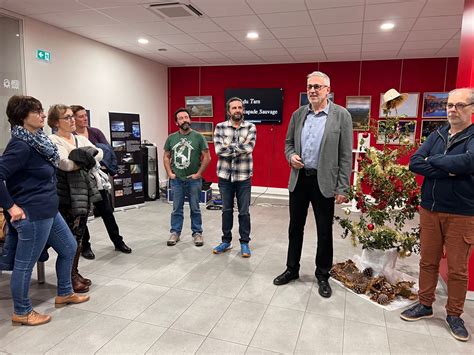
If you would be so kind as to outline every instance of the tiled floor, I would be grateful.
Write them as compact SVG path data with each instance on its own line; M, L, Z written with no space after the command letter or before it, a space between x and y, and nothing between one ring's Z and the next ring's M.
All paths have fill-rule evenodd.
M38 327L13 327L10 322L12 307L9 291L9 273L0 276L0 353L110 353L215 353L256 354L289 353L305 354L326 353L398 353L402 354L439 353L474 353L473 339L465 343L454 340L448 332L444 323L445 292L439 287L434 319L410 323L400 320L399 311L389 312L363 300L333 283L333 297L325 300L319 296L314 281L315 226L312 218L308 218L300 279L285 286L273 286L272 279L284 270L287 244L288 207L259 204L251 208L252 226L252 258L243 260L238 254L238 240L235 249L222 255L212 255L211 250L220 239L220 211L203 211L205 245L199 249L193 245L189 230L189 219L186 215L183 239L174 247L166 247L170 208L166 202L148 202L144 208L115 213L122 232L134 252L129 256L114 251L100 219L90 223L94 251L97 257L93 262L81 258L80 272L93 280L90 303L54 309L55 283L54 262L48 261L46 265L46 285L39 285L33 280L30 294L37 310L53 315L50 324ZM340 229L335 225L335 262L342 261L361 252L351 246L350 240L339 239ZM417 256L398 261L398 269L417 276ZM474 330L474 302L466 302L464 318L469 329Z

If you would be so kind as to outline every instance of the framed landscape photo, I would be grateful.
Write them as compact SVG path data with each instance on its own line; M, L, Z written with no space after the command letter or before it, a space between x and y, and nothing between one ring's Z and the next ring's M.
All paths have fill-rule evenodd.
M442 119L439 119L435 120L422 120L420 139L420 142L423 143L428 137L431 133L435 131L439 128L447 124L448 123L447 119L441 120Z
M213 117L213 113L212 96L185 96L185 106L190 112L192 117Z
M403 116L405 118L417 118L418 116L419 93L408 93L408 99L399 107L398 107L396 111L394 109L388 112L388 117L393 117L397 116L399 117ZM384 113L382 108L380 107L379 117L384 118L386 117ZM380 100L381 106L383 102L383 93L381 93Z
M415 144L416 120L400 120L398 123L397 132L403 135L404 139L408 139L408 143L402 140L401 142L400 137L395 134L393 137L387 137L387 144L394 145ZM386 137L385 127L387 120L379 120L378 123L377 139L376 142L378 144L384 144Z
M352 116L353 131L364 131L368 129L369 125L370 118L371 96L346 96L346 108Z
M446 107L448 98L448 92L426 92L423 96L423 103L422 118L447 118L447 111Z
M202 134L208 143L213 143L213 138L214 126L213 122L206 122L192 121L191 124L191 128L196 131Z
M299 101L299 105L300 107L306 105L310 104L309 103L306 92L301 92L300 94ZM334 94L332 91L330 94L329 92L328 99L333 102L334 102Z

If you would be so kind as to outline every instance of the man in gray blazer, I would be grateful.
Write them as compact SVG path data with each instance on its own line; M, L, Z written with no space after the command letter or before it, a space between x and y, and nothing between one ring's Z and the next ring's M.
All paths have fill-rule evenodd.
M353 143L352 122L349 112L344 108L328 100L328 96L330 92L330 79L326 74L316 71L307 76L307 93L309 104L301 107L293 113L289 124L285 142L285 155L291 167L291 172L289 181L290 203L289 242L287 261L287 269L272 282L276 285L283 285L299 277L300 260L303 242L304 228L310 202L313 208L317 229L316 277L318 282L320 295L324 297L330 297L332 292L328 281L333 259L333 235L332 228L334 213L334 203L340 204L347 201L352 165L352 147Z

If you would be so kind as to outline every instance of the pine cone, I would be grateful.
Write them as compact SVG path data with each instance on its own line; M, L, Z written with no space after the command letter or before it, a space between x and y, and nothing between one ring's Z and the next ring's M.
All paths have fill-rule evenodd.
M377 303L382 304L380 305L385 305L389 303L389 297L385 294L382 293L378 295L377 299Z
M367 289L368 284L365 280L361 280L357 283L356 283L353 289L354 292L358 294L365 294L365 293Z
M369 268L365 268L363 271L363 273L366 277L370 277L369 278L373 276L373 269L371 267L367 267Z

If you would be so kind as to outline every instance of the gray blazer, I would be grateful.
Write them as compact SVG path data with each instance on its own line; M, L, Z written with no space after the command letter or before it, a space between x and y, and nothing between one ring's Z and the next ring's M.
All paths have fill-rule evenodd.
M321 193L328 198L334 197L337 194L347 196L350 185L350 179L352 167L352 153L353 141L352 120L349 112L343 107L331 102L321 144L318 166L318 182ZM302 129L310 107L306 105L301 107L293 113L288 128L285 143L285 151L286 159L290 162L291 156L295 154L301 157L302 153L301 140ZM299 170L292 167L289 182L289 191L293 193L298 179Z

